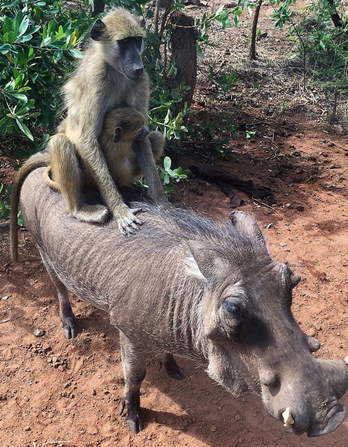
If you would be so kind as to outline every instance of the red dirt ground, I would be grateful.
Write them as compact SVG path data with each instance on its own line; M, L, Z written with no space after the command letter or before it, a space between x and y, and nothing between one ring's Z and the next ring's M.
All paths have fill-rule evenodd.
M38 447L63 445L69 447L315 447L347 447L348 425L347 420L336 432L320 438L297 437L266 415L258 396L248 394L237 400L218 387L200 370L187 361L178 361L190 375L180 383L167 377L158 361L152 362L142 389L142 405L147 427L137 436L131 435L117 409L123 389L118 336L103 314L74 297L72 302L80 330L78 337L70 342L65 339L61 330L54 290L45 272L29 234L23 231L20 246L21 264L14 265L9 262L7 233L0 233L0 447ZM301 125L295 122L298 109L302 114L296 121L305 122L323 108L323 98L298 92L296 85L301 86L301 77L274 65L238 71L239 81L228 95L222 95L207 77L209 65L205 59L200 64L198 88L195 98L194 116L190 124L193 131L211 122L220 124L222 110L228 110L231 123L241 123L258 132L250 141L243 138L231 139L229 161L219 162L220 167L271 188L277 197L277 205L270 207L242 196L246 203L242 209L255 215L267 238L271 254L280 261L289 261L294 271L302 276L303 280L295 291L293 310L304 331L320 340L322 347L318 355L329 358L343 358L348 352L347 284L348 260L348 146L346 137L333 135L311 124ZM230 211L229 199L215 187L196 178L179 185L173 200L214 217L227 219ZM239 27L223 30L214 29L213 38L222 45L207 50L208 59L217 73L220 62L239 70L237 62L241 56L247 57L250 20L247 15ZM269 62L286 56L290 42L272 25L267 11L261 14L261 29L268 32L268 37L258 44L258 52ZM15 162L7 157L0 157L1 181L6 187L12 180ZM193 137L190 144L182 143L189 153L200 154L202 150L197 137ZM307 116L296 106L306 100ZM46 332L39 338L32 333L37 328ZM286 120L282 109L287 109L292 121ZM348 396L343 401L348 407Z
M145 430L135 437L129 432L123 419L116 411L122 392L122 372L117 334L102 313L74 298L73 307L78 317L80 332L75 340L67 341L61 332L54 292L27 231L22 233L21 250L22 264L13 265L9 262L7 233L1 237L0 297L9 296L8 300L0 299L0 419L1 447L39 447L55 445L74 447L148 446L203 447L265 446L270 447L343 447L347 445L348 423L344 423L336 432L321 438L298 437L288 432L276 421L267 416L258 397L249 394L238 400L234 399L208 379L205 373L186 361L180 362L191 375L182 382L176 382L166 376L158 362L150 365L142 390L142 403L146 424ZM268 160L261 141L250 142L237 163L221 164L232 172L251 172L254 180L273 188L279 203L271 208L247 199L243 209L254 214L267 237L270 250L275 259L289 261L303 279L295 294L293 310L304 331L318 338L322 342L321 357L342 358L347 354L348 338L347 311L347 253L348 201L346 184L348 147L343 138L333 137L323 131L315 131L308 127L276 140L285 154L295 150L301 154L294 159L291 174L278 172L285 158ZM181 203L216 217L227 218L230 209L228 199L214 187L199 180L192 180L176 192ZM4 178L11 171L6 160L2 160ZM32 333L36 329L45 330L44 337L38 338ZM302 181L297 178L301 169Z

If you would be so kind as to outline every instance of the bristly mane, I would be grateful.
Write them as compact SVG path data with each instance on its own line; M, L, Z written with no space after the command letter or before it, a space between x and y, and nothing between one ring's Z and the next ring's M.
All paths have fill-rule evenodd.
M147 211L151 212L151 219L141 228L141 237L148 241L157 241L160 247L178 245L182 245L191 240L201 241L224 257L231 258L244 264L249 256L255 257L253 244L253 240L246 234L238 232L230 221L226 222L215 222L211 219L203 215L188 209L173 207L166 207L135 202L131 205L141 209L145 212Z

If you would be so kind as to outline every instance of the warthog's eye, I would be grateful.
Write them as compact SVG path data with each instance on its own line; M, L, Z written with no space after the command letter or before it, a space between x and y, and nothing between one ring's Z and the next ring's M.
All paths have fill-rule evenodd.
M240 305L231 301L227 300L225 300L223 304L224 309L233 317L237 319L241 318L242 314L242 310Z

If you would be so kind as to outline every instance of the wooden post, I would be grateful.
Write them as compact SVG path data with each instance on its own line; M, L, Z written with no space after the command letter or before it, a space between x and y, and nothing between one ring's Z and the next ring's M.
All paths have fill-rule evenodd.
M176 11L171 16L170 20L172 28L170 40L172 56L177 71L174 78L170 80L170 84L173 88L177 88L180 85L184 85L188 87L188 90L183 92L183 101L178 107L177 113L183 108L185 103L189 106L191 105L196 84L197 72L197 50L196 46L198 33L194 25L194 19L180 11Z

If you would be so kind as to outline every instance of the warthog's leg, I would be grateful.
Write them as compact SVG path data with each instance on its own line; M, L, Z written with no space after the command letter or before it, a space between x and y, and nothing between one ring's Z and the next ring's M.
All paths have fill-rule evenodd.
M167 374L172 378L177 380L181 380L185 378L185 374L183 372L176 362L172 354L166 353L164 359L164 365L166 369Z
M59 313L62 324L62 328L67 339L75 338L77 333L76 326L76 321L75 316L72 310L68 296L68 291L64 285L59 279L54 271L50 265L48 260L42 251L39 249L40 254L44 265L57 291L57 295L59 302Z
M122 331L120 331L120 342L125 384L124 395L124 400L122 405L121 414L126 410L126 420L131 431L135 434L142 430L143 426L140 416L140 390L141 384L146 374L145 361L142 354Z

